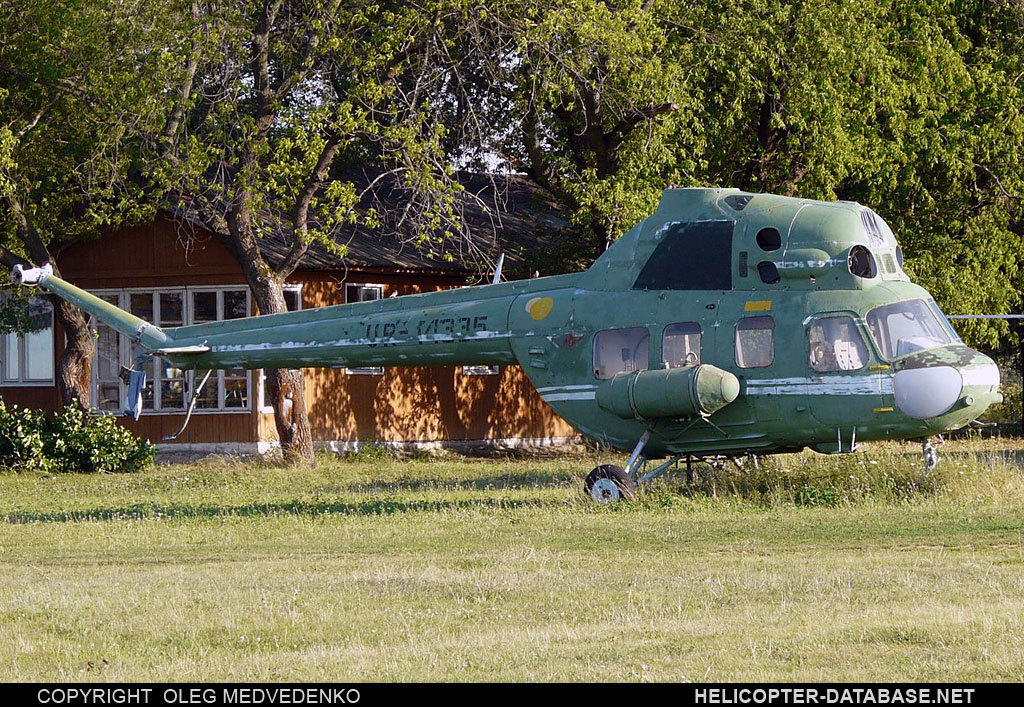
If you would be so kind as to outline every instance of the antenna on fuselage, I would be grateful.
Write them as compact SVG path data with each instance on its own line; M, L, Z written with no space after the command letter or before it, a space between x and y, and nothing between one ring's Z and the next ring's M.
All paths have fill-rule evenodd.
M505 258L503 251L499 256L496 267L494 275L492 280L492 284L497 284L500 282L501 274L503 266L504 259Z

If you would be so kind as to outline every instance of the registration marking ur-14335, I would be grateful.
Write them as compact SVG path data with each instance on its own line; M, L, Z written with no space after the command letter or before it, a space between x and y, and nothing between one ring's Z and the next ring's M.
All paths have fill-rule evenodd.
M396 337L408 337L414 330L420 343L452 341L459 336L466 336L487 330L487 315L470 317L452 317L417 320L414 325L411 320L397 320L385 322L369 322L365 324L365 337L369 342L369 346L393 346L408 342L396 341Z

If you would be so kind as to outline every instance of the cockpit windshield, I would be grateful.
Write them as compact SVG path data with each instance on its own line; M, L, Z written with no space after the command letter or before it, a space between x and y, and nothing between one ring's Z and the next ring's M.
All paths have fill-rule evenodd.
M919 350L929 349L948 344L953 342L951 335L939 320L934 312L924 300L911 300L877 307L869 312L866 319L871 334L883 357L889 361Z

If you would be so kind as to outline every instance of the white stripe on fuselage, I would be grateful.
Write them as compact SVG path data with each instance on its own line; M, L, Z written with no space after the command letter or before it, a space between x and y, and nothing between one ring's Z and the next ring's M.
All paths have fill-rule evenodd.
M547 402L555 402L571 400L592 400L596 398L596 392L592 391L587 392L565 393L556 393L542 394L543 399Z
M550 386L542 387L537 389L542 395L549 392L560 391L591 390L596 390L597 386L595 383L590 385L576 385Z
M873 374L850 376L795 377L768 379L753 379L746 381L746 395L880 395L893 394L892 376ZM552 402L595 399L597 385L567 385L565 386L549 386L537 389L545 401Z
M751 395L884 395L893 393L892 376L879 376L875 374L852 376L798 377L771 379L754 379L746 381L746 394Z

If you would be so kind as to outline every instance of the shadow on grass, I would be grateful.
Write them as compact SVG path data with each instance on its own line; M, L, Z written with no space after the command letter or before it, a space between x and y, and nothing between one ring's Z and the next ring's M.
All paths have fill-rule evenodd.
M581 475L577 469L568 469L563 472L544 472L512 473L469 479L430 477L347 483L343 482L318 487L321 492L342 491L362 493L373 493L438 489L451 490L506 490L556 487L577 482Z
M417 501L378 500L359 502L296 501L276 503L256 503L232 506L209 505L169 505L137 504L115 508L101 508L85 510L49 512L13 511L0 516L0 520L9 524L56 523L122 520L150 520L184 518L227 518L350 515L361 516L377 516L419 512L437 512L467 510L507 510L526 507L541 507L546 503L539 499L517 499L483 498L452 501L421 500Z

